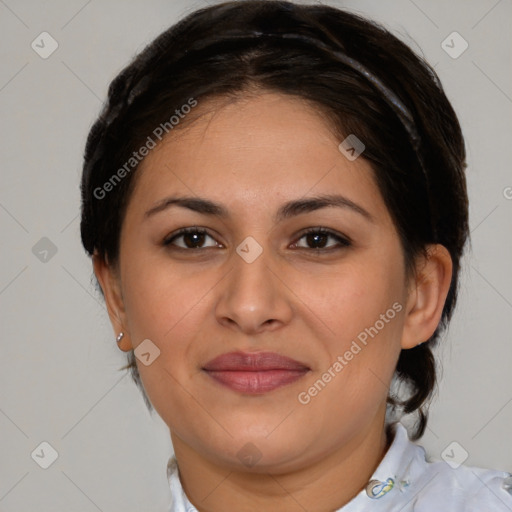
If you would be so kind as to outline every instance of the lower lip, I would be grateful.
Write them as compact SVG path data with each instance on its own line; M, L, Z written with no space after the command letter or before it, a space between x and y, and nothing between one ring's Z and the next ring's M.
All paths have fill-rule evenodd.
M249 394L259 394L268 392L294 382L304 376L310 370L283 370L249 371L205 371L208 375L221 384L228 387L232 390Z

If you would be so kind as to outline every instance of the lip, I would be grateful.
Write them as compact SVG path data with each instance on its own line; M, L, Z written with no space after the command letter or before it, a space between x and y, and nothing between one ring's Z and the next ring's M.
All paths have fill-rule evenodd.
M268 392L296 381L310 371L309 367L303 363L273 352L264 352L248 353L239 351L223 354L208 362L202 369L208 375L221 384L230 388L235 391L251 394L259 394Z

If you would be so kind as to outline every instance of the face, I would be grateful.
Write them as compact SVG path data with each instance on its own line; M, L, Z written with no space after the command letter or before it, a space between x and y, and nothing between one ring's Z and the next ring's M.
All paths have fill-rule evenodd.
M296 99L272 93L220 106L173 134L144 159L126 213L121 234L118 279L123 327L134 349L145 339L161 352L148 366L136 359L143 384L152 404L169 427L174 441L211 461L230 467L241 467L247 450L262 458L253 470L286 470L316 461L351 442L375 423L382 423L389 385L401 347L408 294L401 242L373 177L370 164L361 157L351 162L338 148L340 142L319 114ZM238 352L215 366L210 362L220 355Z

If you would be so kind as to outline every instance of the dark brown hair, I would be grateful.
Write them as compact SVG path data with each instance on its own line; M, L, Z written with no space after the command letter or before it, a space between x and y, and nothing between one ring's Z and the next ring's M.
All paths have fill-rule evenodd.
M424 252L428 244L439 243L448 248L453 264L453 276L440 323L433 336L423 344L401 352L394 377L407 386L407 397L388 396L390 407L419 414L414 439L421 437L426 426L428 402L436 385L436 367L432 350L451 317L456 301L460 260L468 234L468 206L465 176L465 146L458 120L434 70L405 44L380 25L346 11L323 5L299 5L284 1L247 0L228 2L196 11L163 33L142 51L111 83L106 104L91 130L86 144L82 182L82 209L81 232L83 244L89 254L96 254L114 266L118 262L120 229L136 176L136 164L129 170L125 165L133 153L146 142L157 126L167 122L174 112L193 98L198 102L221 97L234 99L247 96L250 91L271 91L294 96L312 103L341 139L353 133L367 146L363 155L372 165L377 183L399 233L408 273L413 272L416 257ZM142 386L132 351L128 356L128 366L151 411L151 405ZM116 172L122 179L111 181ZM103 193L109 181L108 195ZM123 164L126 172L118 173Z

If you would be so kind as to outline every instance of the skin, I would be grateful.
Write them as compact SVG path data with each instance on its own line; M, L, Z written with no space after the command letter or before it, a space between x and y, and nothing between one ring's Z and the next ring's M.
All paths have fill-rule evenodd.
M199 511L331 511L340 508L362 490L388 448L384 427L386 398L399 353L430 338L439 322L453 271L449 254L442 245L430 246L427 258L418 259L416 274L407 279L399 237L373 177L371 166L363 157L350 162L338 149L340 141L316 111L300 100L274 93L263 93L244 100L198 105L204 115L168 136L141 164L136 185L127 209L120 238L120 261L115 267L95 256L94 269L104 292L115 333L124 332L121 350L130 351L149 338L161 352L149 367L137 362L143 384L152 404L169 427L185 492ZM307 364L311 370L298 381L261 395L248 395L225 388L202 371L202 366L218 355L236 350L251 352L274 351ZM403 309L305 406L298 401L298 394L308 390L365 329L373 325L396 302ZM328 194L340 194L365 210L372 220L348 207L326 207L277 221L273 217L285 202ZM223 219L175 205L149 216L145 213L169 196L198 196L221 204L230 215ZM178 238L168 247L163 242L183 227L204 227L209 235L195 244L203 249L186 249L195 238ZM235 250L248 235L254 238L264 251L253 263L246 263ZM342 246L331 236L316 241L303 235L305 229L322 227L351 240L351 246ZM248 468L236 453L251 442L262 456L254 466Z

